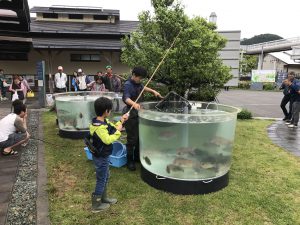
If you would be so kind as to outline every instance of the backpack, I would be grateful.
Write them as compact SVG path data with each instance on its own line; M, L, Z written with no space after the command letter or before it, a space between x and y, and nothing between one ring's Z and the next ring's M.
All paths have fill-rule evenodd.
M93 135L93 136L89 133L88 134L84 139L84 142L86 146L87 146L89 150L95 157L99 157L104 147L104 145L102 145L102 147L100 149L95 147L93 144L93 141L94 137L93 139L94 134L95 136L96 130Z
M109 145L105 145L100 138L96 134L97 129L99 129L98 127L94 132L92 136L89 131L88 135L84 138L84 142L89 149L90 152L96 157L100 157L102 152L106 146L107 148L108 146ZM108 126L108 132L110 135L116 132L116 128L112 126L108 123L106 121L101 124L109 125Z

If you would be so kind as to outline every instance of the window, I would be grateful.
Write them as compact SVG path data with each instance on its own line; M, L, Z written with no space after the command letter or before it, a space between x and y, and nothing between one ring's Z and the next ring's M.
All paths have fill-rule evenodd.
M69 14L68 17L69 15L69 19L83 19L83 15L81 14Z
M28 54L26 53L0 53L0 60L5 60L20 61L27 61L28 59Z
M58 14L56 13L43 13L43 18L50 18L57 19L58 18Z
M108 20L108 16L106 15L95 15L93 16L94 20Z
M71 61L77 61L92 62L98 62L102 61L100 59L100 55L98 54L71 54Z

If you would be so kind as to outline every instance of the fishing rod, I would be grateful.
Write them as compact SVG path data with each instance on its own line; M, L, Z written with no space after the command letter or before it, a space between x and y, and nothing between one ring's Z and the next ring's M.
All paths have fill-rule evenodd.
M174 45L182 30L181 28L180 30L170 46L167 50L161 61L159 63L152 74L150 78L145 85L135 101L134 102L134 103L126 114L129 115L134 106L142 95L145 89L151 81L154 76L159 68L161 66L169 52Z

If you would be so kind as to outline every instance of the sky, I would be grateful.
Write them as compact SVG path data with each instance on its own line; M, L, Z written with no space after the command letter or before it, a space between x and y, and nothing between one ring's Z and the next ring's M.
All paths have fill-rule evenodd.
M241 30L241 38L250 38L256 35L267 33L276 34L284 38L300 37L300 31L298 28L297 23L299 16L300 0L273 1L269 0L254 0L250 1L232 0L180 0L185 7L185 12L189 17L200 16L208 19L211 12L215 12L217 16L217 29L221 31L228 30ZM49 1L41 0L28 0L29 6L31 8L35 6L67 5L74 6L88 6L101 7L105 9L115 9L120 10L120 14L121 20L138 20L138 14L142 11L147 10L151 10L151 0L84 0L86 1L78 0L53 0Z

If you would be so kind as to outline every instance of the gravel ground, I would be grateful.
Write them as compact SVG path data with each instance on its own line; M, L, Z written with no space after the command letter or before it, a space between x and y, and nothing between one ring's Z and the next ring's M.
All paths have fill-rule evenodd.
M26 147L22 147L22 154L21 154L17 173L16 182L13 187L12 196L8 210L6 222L7 225L36 225L36 209L37 187L37 141L31 139ZM28 128L29 132L33 138L38 138L38 134L39 112L30 111L28 121Z

